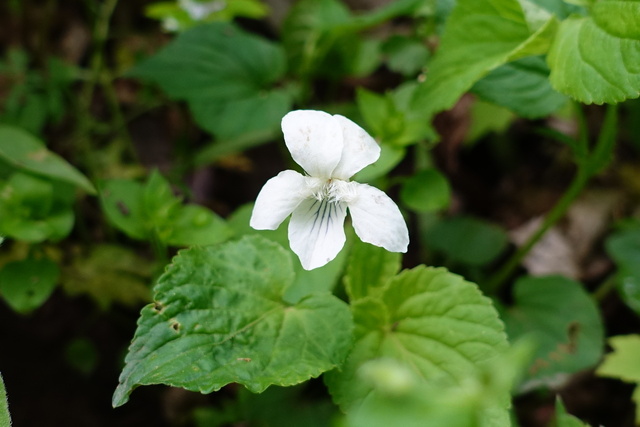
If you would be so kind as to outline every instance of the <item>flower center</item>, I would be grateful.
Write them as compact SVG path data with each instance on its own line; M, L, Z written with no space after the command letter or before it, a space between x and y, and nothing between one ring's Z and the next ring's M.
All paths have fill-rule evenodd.
M333 203L343 202L348 203L354 200L357 195L356 187L355 183L335 178L326 179L311 177L307 177L307 185L311 188L312 197L320 201L326 201Z

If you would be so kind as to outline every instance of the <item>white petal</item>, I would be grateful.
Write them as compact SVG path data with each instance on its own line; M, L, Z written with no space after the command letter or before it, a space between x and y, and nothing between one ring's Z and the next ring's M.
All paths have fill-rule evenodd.
M340 123L343 134L343 147L340 161L334 170L332 175L333 177L346 180L365 167L379 159L381 150L380 147L374 139L362 128L350 120L339 115L332 116Z
M332 203L328 201L319 201L315 199L306 199L294 210L289 225L289 239L291 248L298 256L304 269L311 270L323 266L336 257L344 245L346 239L344 229L344 222L346 215L346 203Z
M306 110L297 110L289 113L283 117L281 125L284 136L285 142L294 160L311 176L322 178L330 178L333 171L340 160L342 154L343 144L342 128L337 120L332 116L322 111Z
M362 241L384 248L392 252L406 252L409 241L408 229L399 208L385 193L378 189L365 184L355 183L357 195L348 205L355 231Z
M306 184L306 177L292 170L286 170L281 172L276 176L267 181L258 195L255 203L250 221L250 226L255 229L262 230L275 230L294 210L303 200L311 195L311 192Z

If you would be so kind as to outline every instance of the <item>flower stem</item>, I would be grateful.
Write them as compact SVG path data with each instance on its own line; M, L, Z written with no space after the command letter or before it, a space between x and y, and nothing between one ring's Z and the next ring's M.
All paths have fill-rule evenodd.
M580 168L568 189L546 217L541 225L536 231L508 260L488 281L485 288L489 293L496 293L504 286L524 258L545 233L563 217L573 202L581 192L587 183L590 177L583 168Z
M593 291L592 296L595 301L601 301L615 288L616 282L616 274L614 273L606 277L604 281Z
M588 136L585 116L581 109L577 110L579 123L581 124L582 136L571 145L578 168L577 173L568 189L546 217L542 224L524 245L520 247L494 275L490 277L485 286L485 291L496 294L505 285L531 249L554 224L563 217L575 199L579 196L591 177L598 173L610 162L614 149L616 137L617 109L611 106L607 110L595 146L590 150L588 146Z
M90 68L87 80L84 84L79 96L78 111L78 125L76 143L82 153L84 164L90 177L95 180L98 174L91 141L91 135L94 125L94 120L91 114L91 106L96 87L100 84L101 77L104 65L104 49L108 36L111 17L119 0L106 0L99 9L93 33L92 42L92 52L90 62Z

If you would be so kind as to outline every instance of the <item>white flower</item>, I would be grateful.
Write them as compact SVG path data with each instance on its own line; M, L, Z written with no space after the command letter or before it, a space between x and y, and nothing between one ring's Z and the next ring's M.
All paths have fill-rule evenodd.
M282 128L286 145L295 161L306 171L308 177L292 170L286 170L267 181L258 195L250 222L251 228L275 230L291 214L288 233L291 247L300 259L303 268L309 270L320 267L335 258L345 244L344 222L348 208L356 234L364 241L394 252L406 252L409 240L406 224L396 204L383 192L368 185L349 181L350 177L380 157L380 147L363 129L345 117L338 115L330 115L321 111L299 110L288 113L282 120Z
M206 1L188 0L179 0L179 5L182 9L188 13L191 18L196 21L200 21L208 16L212 13L222 10L226 7L226 2L224 1L217 0L205 2Z

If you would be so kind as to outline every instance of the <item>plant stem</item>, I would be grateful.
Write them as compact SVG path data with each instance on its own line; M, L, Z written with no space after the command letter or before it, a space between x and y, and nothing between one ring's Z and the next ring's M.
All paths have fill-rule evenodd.
M485 288L487 292L496 293L507 283L507 281L514 272L531 249L550 228L559 220L563 217L573 202L581 192L589 180L590 176L583 167L580 167L577 174L568 189L546 217L542 224L536 231L508 260L488 281Z
M121 139L126 145L122 148L122 152L128 151L128 152L132 159L139 163L139 159L132 139L129 133L126 121L121 109L113 83L114 78L109 71L106 70L102 73L101 86L107 102L109 106L114 124L112 128L116 132L120 134Z
M600 171L610 162L615 144L616 136L617 111L615 107L609 106L601 127L597 141L593 149L589 150L586 120L582 110L578 109L578 118L581 129L581 137L573 144L569 143L573 149L576 162L578 166L578 171L569 188L547 216L539 228L508 260L486 283L485 290L492 293L496 293L504 286L527 254L546 232L560 219L564 216L571 204L581 192L591 177Z
M91 105L96 87L100 82L102 69L104 65L104 49L109 33L110 19L117 4L118 0L105 0L98 13L92 39L92 52L90 64L89 78L84 85L80 94L79 101L79 112L78 133L76 141L84 158L82 159L86 167L91 178L96 179L98 175L93 157L91 142L91 133L93 126L93 118L91 115Z
M593 299L597 301L601 301L615 288L616 282L616 274L614 273L606 277L606 279L593 291L592 295Z

